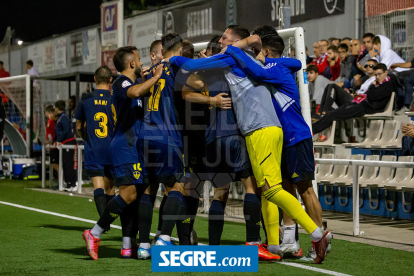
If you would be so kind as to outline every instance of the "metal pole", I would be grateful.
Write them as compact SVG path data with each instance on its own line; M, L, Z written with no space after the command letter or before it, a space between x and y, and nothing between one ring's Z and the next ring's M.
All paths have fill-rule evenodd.
M77 167L78 173L78 194L82 194L82 183L83 185L82 176L82 148L80 147L78 147L78 169Z
M29 158L30 156L30 142L31 136L30 132L31 128L30 123L30 111L31 113L30 106L31 106L30 101L30 94L31 96L30 90L33 88L30 75L26 75L26 122L27 126L26 131L26 154Z
M52 157L51 159L51 154L49 154L49 188L52 188L53 171L53 167L51 163ZM53 149L56 150L58 149ZM49 148L50 150L50 147Z
M117 11L118 11L117 17L117 21L118 35L117 47L123 47L124 45L124 38L123 40L124 34L124 30L123 26L124 20L124 2L123 0L119 0L118 3Z
M360 166L356 165L352 165L353 175L353 235L358 237L360 233L359 228L359 182L358 184L359 176L358 171Z
M203 199L204 213L208 213L209 211L209 206L210 188L211 182L209 181L205 181L204 184Z
M41 171L42 175L42 186L43 190L45 188L46 174L46 167L45 169L46 165L45 163L46 161L46 147L44 144L42 147L42 173Z
M63 189L63 164L62 149L63 151L62 146L60 146L58 147L59 153L59 175L58 179L59 183L59 190L62 191Z

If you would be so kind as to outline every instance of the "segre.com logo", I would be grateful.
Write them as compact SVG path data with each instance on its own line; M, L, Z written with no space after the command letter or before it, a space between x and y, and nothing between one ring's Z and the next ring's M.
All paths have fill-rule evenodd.
M172 246L167 247L163 246L155 246L151 247L152 269L153 272L258 272L258 247L254 246Z

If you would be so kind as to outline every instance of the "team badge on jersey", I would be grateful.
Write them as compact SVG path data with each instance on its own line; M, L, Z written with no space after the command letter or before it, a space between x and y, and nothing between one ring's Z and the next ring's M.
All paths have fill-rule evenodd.
M122 84L122 87L125 88L132 85L131 84L129 81L125 80Z
M137 164L133 164L134 171L133 174L136 179L139 179L140 175L140 173L142 170L140 163L135 163Z

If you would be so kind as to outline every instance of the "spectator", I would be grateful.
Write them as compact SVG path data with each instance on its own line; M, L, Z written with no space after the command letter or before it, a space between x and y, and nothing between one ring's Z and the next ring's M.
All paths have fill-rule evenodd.
M353 57L349 55L348 46L344 43L343 43L339 45L338 49L338 53L341 60L340 67L341 65L339 78L336 81L339 87L349 88L348 89L351 87L350 82L351 84L352 74L352 67Z
M343 43L347 44L349 49L351 50L352 49L351 45L351 41L352 39L348 37L346 37L341 40L341 44Z
M361 95L365 94L368 89L375 79L375 73L373 68L379 63L376 60L372 59L367 62L367 70L368 76L361 77L361 75L355 75L355 85L353 90L343 89L336 84L330 84L325 88L318 114L313 117L313 119L319 119L328 112L333 110L334 103L339 107L345 104L351 103L356 95ZM352 91L356 91L353 94Z
M334 46L338 47L340 44L341 40L338 38L337 38L332 37L328 39L329 42L329 46Z
M370 51L373 51L373 45L372 40L374 39L375 35L372 33L367 33L363 35L362 40L364 46L366 50L370 55L372 57L373 52Z
M396 114L399 115L404 115L406 111L410 111L410 107L412 102L412 98L414 82L414 71L410 70L409 74L404 80L404 87L405 91L404 98L404 105L401 110L397 111ZM394 70L396 68L410 68L410 69L414 68L414 58L410 61L412 62L401 63L397 63L393 64L390 66L390 70Z
M71 121L72 125L72 132L76 137L76 120L75 116L76 108L76 96L70 96L68 100L69 117Z
M352 100L352 102L343 105L339 108L328 113L315 123L312 126L314 133L319 133L331 126L333 121L338 120L344 120L357 117L360 117L366 114L371 114L383 111L390 99L392 92L394 89L394 83L388 75L387 66L381 63L374 67L376 79L365 94L359 96Z
M309 84L309 88L311 96L310 98L315 101L316 105L320 105L323 93L326 86L331 83L329 80L324 77L319 75L318 69L319 68L315 65L312 64L307 67L308 78Z
M360 64L359 62L366 56L368 52L364 49L364 47L359 39L355 39L351 41L352 49L350 54L354 57L352 65L352 74L351 72L352 77L358 74L364 75L365 71L365 64Z
M392 64L399 63L405 63L405 61L396 53L391 49L391 41L386 37L381 35L377 35L373 40L374 48L378 62L385 64L389 69ZM404 78L408 75L403 71L407 71L410 69L406 68L396 67L393 71L399 79L400 83L395 87L397 108L400 109L404 106L404 92L402 87L402 83L404 83Z
M33 67L34 65L32 60L27 60L26 63L26 73L31 76L38 77L39 77L39 74L37 70Z
M53 145L56 140L55 133L55 125L57 118L55 110L53 106L51 105L50 105L45 108L45 114L48 119L47 125L46 128L46 144L48 144ZM50 149L51 164L53 168L56 172L58 176L59 170L59 153L57 149ZM51 177L53 176L48 176Z
M336 46L330 46L327 52L329 65L330 67L331 78L330 79L331 81L335 81L339 76L341 71L341 59L340 59L338 54L338 50Z
M4 65L3 61L0 61L0 78L10 77L10 73L8 72L4 69Z
M319 46L319 42L315 42L313 46L313 52L315 57L314 61L316 61L320 56Z
M65 112L66 105L64 100L60 100L55 103L55 107L57 119L55 126L55 133L56 141L54 144L55 146L68 145L76 145L76 141L72 132L71 123L69 117ZM74 149L63 149L62 154L64 178L67 185L66 190L69 191L77 191L77 186L76 181L77 177L76 173L74 169Z
M323 75L326 68L327 66L328 68L327 55L328 41L326 40L320 40L318 44L318 48L319 56L313 60L312 64L316 65L318 68L319 75ZM315 52L315 47L314 50Z

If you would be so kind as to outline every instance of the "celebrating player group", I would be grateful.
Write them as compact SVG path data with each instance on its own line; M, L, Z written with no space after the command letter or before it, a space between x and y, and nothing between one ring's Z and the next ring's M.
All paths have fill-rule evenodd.
M303 65L296 59L282 57L284 42L273 27L265 25L250 32L242 26L230 25L222 35L213 37L198 59L194 59L194 46L175 33L170 33L153 42L150 48L151 68L143 68L137 48L132 46L118 48L113 59L114 65L120 74L110 87L112 80L111 70L105 65L95 71L96 90L84 96L76 114L78 132L85 141L85 168L93 181L95 202L100 218L93 228L85 231L83 235L89 255L96 260L102 234L110 229L110 224L119 217L122 225L123 247L120 254L125 258L151 259L150 233L154 203L158 189L162 185L164 196L160 206L157 234L152 242L153 246L174 246L170 235L176 225L180 245L196 244L194 226L199 200L200 181L210 180L214 187L214 197L209 210L209 245L221 245L221 234L225 231L224 214L231 181L241 181L245 189L243 209L246 222L246 246L258 246L259 261L280 260L284 257L301 258L303 254L297 235L298 223L311 237L312 243L306 255L317 263L321 263L330 249L332 235L322 227L322 210L312 186L315 168L311 130L302 117L298 89L294 75ZM261 242L260 231L262 220L266 235L266 243ZM283 210L283 232L279 228L279 208ZM295 195L300 194L305 206L305 212ZM114 196L114 185L118 188L119 194Z

